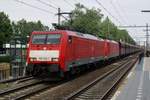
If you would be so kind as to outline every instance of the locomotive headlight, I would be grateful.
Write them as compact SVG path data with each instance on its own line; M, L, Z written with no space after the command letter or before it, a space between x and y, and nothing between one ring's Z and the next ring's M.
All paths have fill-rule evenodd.
M36 61L37 59L32 57L31 59L30 57L30 61Z
M29 44L27 44L27 48L29 48Z
M57 58L51 58L52 61L59 61L59 59Z
M25 65L28 66L28 62L26 62Z

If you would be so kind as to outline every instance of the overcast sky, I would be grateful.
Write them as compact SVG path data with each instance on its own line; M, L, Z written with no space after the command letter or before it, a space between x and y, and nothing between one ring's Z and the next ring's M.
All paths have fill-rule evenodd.
M74 4L79 3L84 4L86 7L91 8L93 7L102 9L102 13L106 16L110 16L109 17L117 26L124 25L145 25L146 23L150 24L150 13L142 13L141 10L148 9L150 9L150 0L98 0L111 14L111 15L106 12L104 8L99 5L96 1L97 0L40 0L42 1L53 6L53 8L44 4L41 3L37 0L19 0L31 5L35 6L41 9L42 9L42 11L38 9L30 7L24 4L17 2L17 0L0 0L0 11L4 11L7 15L8 14L10 19L14 21L17 21L23 18L29 21L34 21L41 20L41 21L44 25L51 26L51 23L56 23L57 21L57 17L55 14L57 13L57 9L55 9L56 6L56 8L60 7L62 11L68 12L74 9ZM132 29L127 29L131 36L137 41L141 40L141 41L145 40L145 33L143 30L144 28L137 29L135 28L130 28ZM114 17L114 18L112 17L113 15Z

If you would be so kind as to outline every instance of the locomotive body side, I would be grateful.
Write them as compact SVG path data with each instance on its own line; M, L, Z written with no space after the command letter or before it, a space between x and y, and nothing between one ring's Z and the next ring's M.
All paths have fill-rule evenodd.
M108 51L106 56L105 51L106 50L107 51L108 47L105 47L105 41L94 36L86 34L84 34L76 32L69 31L65 31L61 30L63 31L42 32L33 32L30 38L28 50L27 48L27 61L29 70L26 70L33 74L36 73L36 74L41 73L42 69L47 70L50 72L61 72L61 74L65 74L63 73L68 72L73 68L78 68L78 66L91 63L106 59L103 57L108 56ZM45 39L44 37L45 35ZM43 40L44 38L44 42Z
M92 37L91 35L83 34L80 33L80 34L76 32L74 32L74 35L69 32L68 35L68 41L71 41L67 43L66 50L66 61L65 59L67 69L68 69L69 72L71 68L72 69L76 68L81 65L92 63L97 61L105 59L104 58L104 40L96 38L97 37Z

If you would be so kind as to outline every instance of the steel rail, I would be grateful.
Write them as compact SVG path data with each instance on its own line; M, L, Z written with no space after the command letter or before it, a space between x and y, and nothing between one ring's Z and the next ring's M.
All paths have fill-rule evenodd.
M38 84L42 82L42 80L35 80L32 82L33 81L29 82L25 82L21 84L18 84L18 85L11 88L8 88L0 91L0 96L8 94L21 89L26 88L30 86L32 86L36 84Z
M39 84L39 86L38 86L33 89L29 89L28 92L20 94L19 96L16 96L13 98L10 99L16 100L20 100L32 95L37 93L48 88L53 87L53 85L43 84Z
M117 65L119 66L109 71L96 79L88 84L82 87L78 90L70 94L69 96L65 97L65 100L70 100L81 94L85 91L89 89L89 88L93 86L100 81L109 75L117 70L118 70L123 67L120 66L124 66L130 63L131 63L128 59L127 61L122 63L119 65Z
M30 78L32 76L23 76L21 77L10 79L0 81L0 85L2 83L3 84L4 83L8 83L17 81L23 79Z
M117 85L118 87L118 85L122 79L130 70L135 63L135 62L131 63L130 62L129 68L127 68L125 72L121 75L119 79L117 80L116 81L105 93L101 96L101 100L105 100L109 95L115 88Z

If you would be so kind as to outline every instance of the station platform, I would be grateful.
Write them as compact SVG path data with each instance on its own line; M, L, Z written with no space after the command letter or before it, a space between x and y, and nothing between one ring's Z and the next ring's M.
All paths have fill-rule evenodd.
M150 57L144 57L140 60L142 61L137 62L130 73L129 74L123 83L119 88L112 99L110 100L150 100Z

